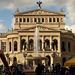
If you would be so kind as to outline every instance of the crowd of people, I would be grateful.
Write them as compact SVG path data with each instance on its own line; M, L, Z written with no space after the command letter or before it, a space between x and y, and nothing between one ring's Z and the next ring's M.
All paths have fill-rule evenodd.
M49 65L44 65L44 63L42 64L38 64L38 65L35 70L34 73L35 71L36 75L42 75L43 73L47 73L46 74L50 72L54 74L55 75L75 75L75 71L74 73L75 69L75 66L71 66L67 68L63 67L60 67L62 66L58 63L57 62L55 66L53 63L51 68ZM34 68L31 64L30 66L26 65L23 66L22 64L17 64L19 65L12 65L10 68L10 69L12 73L12 75L25 75L25 72L28 70L34 70ZM9 75L7 70L5 66L4 66L1 68L0 66L0 75ZM4 73L1 74L2 71Z

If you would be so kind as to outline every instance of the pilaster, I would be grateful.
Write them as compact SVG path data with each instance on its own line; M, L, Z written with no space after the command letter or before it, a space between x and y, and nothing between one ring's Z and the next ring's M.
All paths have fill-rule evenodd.
M11 38L11 48L13 54L14 52L14 45L13 38Z
M52 36L50 36L50 51L52 48Z
M42 49L44 52L44 36L42 36Z
M61 39L59 35L58 38L58 52L61 52L61 43L60 39Z
M21 52L21 36L19 36L18 39L18 52Z

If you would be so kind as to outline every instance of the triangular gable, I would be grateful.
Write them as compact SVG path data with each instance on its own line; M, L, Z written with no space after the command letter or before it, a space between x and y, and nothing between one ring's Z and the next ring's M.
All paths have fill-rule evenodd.
M38 26L39 31L61 31L58 29L51 28L44 26L38 25L37 28ZM34 27L27 27L23 29L19 30L22 31L35 31L36 27L37 26L32 26Z
M33 9L35 10L31 10L23 12L19 12L14 15L14 16L21 15L21 16L24 15L64 15L65 16L64 12L57 12L48 10L42 9Z

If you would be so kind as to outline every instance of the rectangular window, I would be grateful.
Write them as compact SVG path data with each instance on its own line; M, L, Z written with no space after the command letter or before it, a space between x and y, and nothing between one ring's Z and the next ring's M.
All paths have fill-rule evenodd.
M25 18L23 18L23 22L26 22Z
M37 22L37 20L38 19L34 18L34 22Z
M44 22L44 18L42 18L42 22Z
M4 52L6 52L6 42L1 42L1 50Z
M52 22L51 18L49 18L49 22Z
M40 23L40 18L38 18L38 23Z
M27 18L27 22L29 22L29 18Z
M59 22L59 18L57 18L57 22Z
M22 22L22 18L20 18L20 22Z
M53 22L55 22L55 18L53 18Z
M11 51L11 42L9 42L9 51Z

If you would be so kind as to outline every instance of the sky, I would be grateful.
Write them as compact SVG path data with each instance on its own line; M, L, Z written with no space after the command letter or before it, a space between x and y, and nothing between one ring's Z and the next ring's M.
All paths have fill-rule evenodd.
M0 33L6 33L8 29L11 30L11 28L14 28L14 24L15 20L14 22L15 18L14 20L14 15L16 11L17 7L18 8L20 12L27 11L28 10L37 9L38 7L38 6L36 2L40 1L38 0L0 0ZM39 0L42 2L41 7L43 9L45 9L55 11L60 12L60 10L62 7L65 14L66 14L65 19L65 28L68 28L70 31L72 28L72 32L75 33L75 0Z

